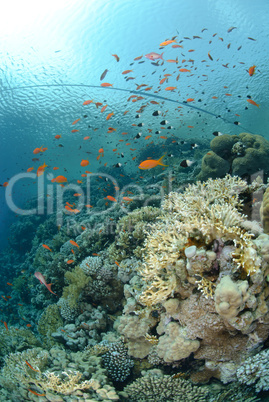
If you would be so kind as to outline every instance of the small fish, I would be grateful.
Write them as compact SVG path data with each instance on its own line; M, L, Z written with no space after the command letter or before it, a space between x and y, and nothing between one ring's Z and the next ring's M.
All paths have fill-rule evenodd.
M135 137L136 139L137 137L137 139L141 137L142 133L138 133Z
M181 72L192 72L190 70L185 68L182 68L178 70Z
M163 56L164 52L160 54L153 52L150 53L145 55L145 57L149 59L150 60L154 60L152 61L159 59L163 60Z
M137 124L138 127L140 127L144 126L144 123L140 122L142 123Z
M192 143L191 145L190 143L190 149L192 150L197 148L200 146L196 143Z
M187 160L183 160L180 164L180 166L185 168L186 167L190 167L194 162L195 161Z
M87 100L83 102L83 105L87 105L93 102L93 100Z
M3 323L7 331L9 331L7 323L4 321Z
M127 74L131 72L133 72L133 70L126 70L122 72L123 75Z
M122 166L122 164L120 163L118 163L113 166L117 168L123 167Z
M78 132L80 131L78 129L74 129L70 131L73 133Z
M233 123L236 125L240 125L240 122L236 121Z
M25 362L28 366L29 367L34 371L36 372L40 372L40 370L34 369L31 365L26 359Z
M158 110L156 111L155 111L151 114L154 116L159 116L161 113L162 112Z
M39 177L44 174L44 171L45 169L48 165L45 164L45 161L44 164L38 167L36 174L37 174L37 177Z
M106 120L109 120L114 114L114 112L112 112L107 115Z
M231 27L226 31L229 33L233 31L231 30L237 29L237 27Z
M67 178L65 177L66 176L60 175L50 181L53 183L55 182L58 183L62 183L67 182Z
M223 135L223 133L216 131L215 130L212 134L215 136L219 136Z
M167 120L163 120L159 123L162 125L164 125L168 124L168 121Z
M80 118L76 119L76 120L72 122L72 125L75 125L79 120L80 122Z
M70 243L78 248L79 248L79 246L75 241L71 240L69 240Z
M119 56L116 54L112 54L113 58L114 56L116 60L118 63L120 60Z
M43 247L51 252L52 252L51 248L45 244L42 244Z
M87 160L82 160L80 163L81 166L84 167L88 166L89 165L89 161Z
M176 43L176 40L167 40L163 42L158 46L163 47L161 46L166 46L172 43Z
M34 168L35 167L31 167L27 169L27 172L31 172Z
M43 152L47 150L47 148L41 147L39 148L35 148L33 152L35 154L37 154Z
M247 103L248 101L249 103L258 107L260 106L260 105L256 103L256 102L251 99L247 99Z
M107 69L106 68L102 74L101 73L100 80L102 81L105 77L107 74L109 70Z
M53 292L52 292L51 288L51 284L47 284L45 279L43 275L39 272L35 272L34 275L40 282L42 284L44 284L51 293L57 296L57 294Z
M61 137L61 135L55 135L54 139L55 138L56 139L60 139Z
M251 37L248 37L249 40L255 41L257 40Z
M194 98L189 98L185 101L188 102L193 102L194 100Z
M69 260L65 263L70 264L74 262L75 261L71 259Z
M46 394L45 393L41 394L38 393L30 389L27 390L37 396L45 396Z
M162 166L169 166L162 163L162 159L163 159L165 155L164 155L159 159L158 160L150 159L146 160L140 163L141 164L137 167L140 169L145 170L151 169L159 165Z
M118 201L112 196L108 195L106 198L111 201L116 202Z
M170 87L166 87L165 90L168 91L172 91L178 88L175 86L168 86Z
M254 65L251 67L250 67L248 71L249 75L249 76L253 76L255 73L256 66Z
M213 57L211 56L210 52L208 52L208 56L211 61L213 61Z
M102 83L101 86L104 87L111 87L114 85L110 83Z

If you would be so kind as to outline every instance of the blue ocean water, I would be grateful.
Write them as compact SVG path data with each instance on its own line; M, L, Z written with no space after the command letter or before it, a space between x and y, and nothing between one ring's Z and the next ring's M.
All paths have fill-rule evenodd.
M4 252L9 244L10 226L20 218L22 208L35 208L34 199L44 197L36 216L46 217L46 211L57 212L48 201L56 190L50 180L61 174L68 182L76 183L87 170L97 174L100 169L109 168L108 174L112 176L119 163L127 173L140 179L139 156L159 158L165 154L172 154L173 135L183 150L181 160L188 158L201 161L203 149L207 151L214 132L236 135L242 132L261 135L269 141L269 78L268 67L269 33L268 29L269 5L268 0L162 0L57 0L39 3L29 0L20 3L11 0L3 6L0 28L0 129L1 135L0 182L0 251ZM30 251L34 232L29 235L27 231L22 233L21 246L15 250L22 254ZM43 163L47 165L37 185L36 171ZM152 140L158 151L147 154L147 146ZM145 56L152 52L164 55L154 61ZM34 155L33 150L41 147L48 149ZM80 160L89 160L89 165L82 168ZM196 143L201 150L201 154L194 154ZM164 163L173 168L173 162L166 158ZM249 69L255 65L255 74L250 76ZM2 261L0 268L9 280ZM32 225L30 231L36 230L41 222L37 220L35 229ZM152 116L155 111L161 111L160 116ZM161 46L167 39L173 42ZM193 143L193 154L188 153ZM168 121L160 125L161 120Z

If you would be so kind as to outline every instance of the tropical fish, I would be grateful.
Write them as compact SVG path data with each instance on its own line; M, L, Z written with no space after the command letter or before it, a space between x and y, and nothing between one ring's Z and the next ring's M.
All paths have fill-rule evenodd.
M146 170L153 168L159 165L162 166L169 166L162 163L162 159L163 159L165 155L163 155L160 159L156 160L152 159L149 159L142 162L140 164L138 167L139 169Z
M145 57L149 59L149 60L153 60L162 59L163 61L163 56L164 52L160 54L153 52L150 53L145 55Z
M33 152L35 154L37 154L43 152L47 150L47 148L41 147L39 148L35 148Z
M112 54L113 58L114 56L116 60L118 63L120 59L119 56L116 54Z
M7 331L9 331L7 323L4 321L3 323Z
M52 252L51 248L45 244L42 244L43 247L51 252Z
M45 164L45 161L44 164L39 167L38 168L36 173L37 175L37 177L39 177L44 174L44 171L45 169L48 165Z
M93 102L93 100L87 100L83 102L83 105L87 105Z
M61 175L60 175L55 178L51 180L51 182L62 183L67 182L67 178L65 176Z
M127 74L131 72L133 72L133 70L126 70L122 72L123 75Z
M57 296L57 294L53 292L52 293L51 286L53 284L47 284L45 279L43 275L39 272L35 272L34 275L40 282L42 284L44 284L51 293Z
M79 248L79 246L75 241L71 240L69 240L70 243L78 248Z
M80 118L76 119L76 120L72 122L72 125L75 125L79 120L80 122Z
M105 69L103 73L101 74L100 78L101 82L105 77L108 71L108 69Z
M118 201L112 196L108 195L106 198L111 201L116 202Z
M27 172L31 172L34 168L35 167L31 167L27 169Z
M70 131L73 133L78 132L80 131L78 129L74 129Z
M37 370L32 367L30 363L26 360L25 359L25 363L29 366L27 367L30 367L33 371L40 372L40 370Z
M163 47L161 46L166 46L172 43L176 43L176 40L167 40L163 42L158 46Z
M61 135L55 135L54 139L55 138L56 139L60 139L61 137Z
M249 68L248 73L249 71L249 76L253 76L255 74L255 70L256 66L254 64L253 66Z
M190 70L185 68L182 68L178 70L181 72L192 72Z
M170 87L166 87L165 90L168 91L172 91L178 88L174 86L168 86Z
M228 33L233 32L231 31L235 29L238 27L230 27L227 31Z
M45 393L41 394L38 393L30 389L27 390L37 396L45 396L46 394Z
M89 165L89 161L87 160L82 160L80 163L80 165L83 167L87 167L85 166Z
M106 120L109 120L114 114L114 112L112 112L107 115Z
M112 87L113 85L114 84L106 83L102 83L101 86L104 87Z
M180 164L180 166L185 168L186 167L190 167L194 162L195 161L187 160L183 160Z
M256 102L251 99L247 99L247 103L248 101L249 103L258 107L260 106L260 105L256 103Z

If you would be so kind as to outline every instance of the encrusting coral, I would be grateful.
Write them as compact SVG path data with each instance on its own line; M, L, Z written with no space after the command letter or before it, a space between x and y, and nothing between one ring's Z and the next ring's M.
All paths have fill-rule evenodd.
M195 359L204 359L206 363L215 362L217 369L207 369L226 383L233 380L237 364L241 358L266 339L269 332L269 315L266 301L268 294L266 283L269 267L265 257L269 238L262 234L256 237L245 229L247 220L242 211L244 194L249 194L252 190L245 180L228 175L224 178L188 185L182 193L171 192L163 202L162 211L157 221L147 227L147 233L142 254L143 260L136 267L136 271L130 281L124 285L124 294L127 300L122 316L116 320L114 327L124 338L131 356L144 359L148 355L150 362L173 364L193 354ZM234 363L229 369L224 365L230 361ZM148 341L154 336L154 344Z

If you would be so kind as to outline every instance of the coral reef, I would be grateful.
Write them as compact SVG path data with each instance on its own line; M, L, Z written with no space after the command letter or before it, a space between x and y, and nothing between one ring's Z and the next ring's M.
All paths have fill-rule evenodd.
M269 351L268 349L249 357L237 368L237 377L240 383L243 383L249 385L255 384L256 393L262 390L269 390Z
M104 344L107 346L108 350L102 357L103 364L106 369L108 374L114 381L121 382L125 381L127 377L131 374L131 369L134 364L130 358L127 353L127 349L121 341L109 344Z
M253 174L260 170L268 172L269 154L269 143L263 136L246 133L242 133L237 136L225 134L214 138L210 143L211 151L204 155L202 162L201 172L197 176L197 180L206 180L210 177L213 178L222 177L227 173L240 176Z
M143 377L139 378L124 388L124 393L128 395L128 401L133 402L139 401L140 402L146 402L181 401L188 401L203 402L207 401L208 389L200 387L194 386L188 381L180 378L174 378L173 376L165 375L159 370L152 370L145 372Z
M260 209L260 218L263 226L264 232L264 233L268 234L269 232L269 186L264 193L262 203Z

